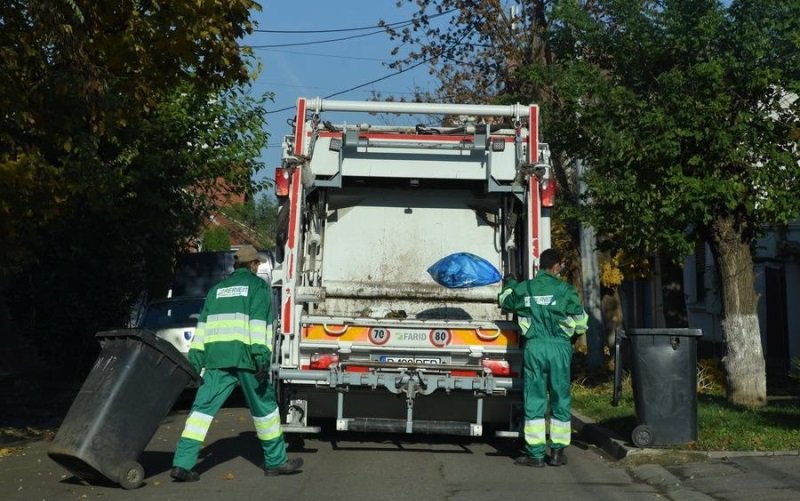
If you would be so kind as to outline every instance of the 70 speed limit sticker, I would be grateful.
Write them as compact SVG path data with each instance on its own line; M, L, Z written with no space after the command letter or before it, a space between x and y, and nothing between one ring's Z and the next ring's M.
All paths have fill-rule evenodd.
M444 347L450 344L452 340L452 335L450 331L446 329L434 329L430 331L429 340L434 346L439 347Z
M386 343L390 338L391 334L389 329L382 327L373 327L369 329L368 336L370 341L374 344L378 345L382 345Z

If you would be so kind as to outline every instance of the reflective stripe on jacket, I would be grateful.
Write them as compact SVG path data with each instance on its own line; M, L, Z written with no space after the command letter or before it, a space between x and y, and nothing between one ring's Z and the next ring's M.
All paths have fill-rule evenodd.
M211 289L206 298L189 351L189 359L195 367L216 368L232 368L253 369L268 362L270 357L273 334L270 290L265 281L246 268L238 268L230 276Z

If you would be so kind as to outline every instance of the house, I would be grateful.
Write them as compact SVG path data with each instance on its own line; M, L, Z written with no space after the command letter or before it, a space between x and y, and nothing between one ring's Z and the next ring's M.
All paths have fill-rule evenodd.
M198 231L197 236L188 243L187 252L198 252L204 250L202 239L206 231L211 228L223 228L230 239L230 246L233 251L242 245L249 244L259 248L264 247L264 242L260 241L259 237L254 229L226 214L226 208L247 203L249 197L245 194L233 192L223 178L218 178L211 194L215 208L206 222Z

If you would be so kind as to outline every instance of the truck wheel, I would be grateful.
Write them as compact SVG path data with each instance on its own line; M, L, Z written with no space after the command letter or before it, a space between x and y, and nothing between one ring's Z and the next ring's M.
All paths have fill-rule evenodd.
M131 461L123 464L120 469L119 478L119 483L122 488L128 490L138 488L143 483L144 477L144 471L142 466L137 462Z
M641 448L645 448L653 444L654 440L654 432L652 428L646 425L640 425L635 427L632 433L632 441L637 447Z

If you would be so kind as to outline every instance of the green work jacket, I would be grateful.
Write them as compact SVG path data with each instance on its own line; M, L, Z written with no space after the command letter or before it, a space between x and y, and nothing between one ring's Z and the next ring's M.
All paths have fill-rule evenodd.
M270 360L273 334L273 319L270 290L265 281L246 268L239 268L211 289L207 296L199 318L197 328L188 353L189 360L198 371L202 368L213 369L230 368L255 369L259 366L268 364Z
M516 313L523 335L529 339L541 339L552 338L569 340L572 336L585 333L588 327L588 316L581 305L575 288L556 276L544 270L540 270L534 279L518 282L511 280L504 285L498 297L498 303L504 309Z

